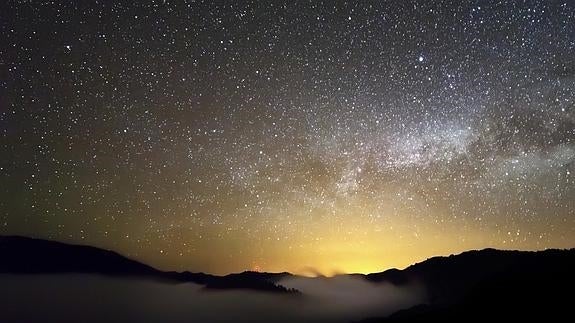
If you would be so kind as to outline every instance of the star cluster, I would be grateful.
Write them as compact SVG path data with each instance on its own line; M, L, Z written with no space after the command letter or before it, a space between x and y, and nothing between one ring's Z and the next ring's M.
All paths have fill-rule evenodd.
M20 234L90 244L113 249L161 267L221 273L251 269L300 272L309 266L324 273L379 270L393 266L404 266L433 255L486 247L533 249L574 246L575 236L575 3L571 1L455 1L140 1L132 4L108 1L5 1L0 9L0 234Z

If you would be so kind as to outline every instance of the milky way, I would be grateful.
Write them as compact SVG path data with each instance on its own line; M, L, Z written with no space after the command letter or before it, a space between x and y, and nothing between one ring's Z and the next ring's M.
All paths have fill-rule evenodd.
M431 256L475 248L540 249L575 245L575 1L443 1L142 1L135 4L100 2L5 1L0 7L0 234L18 234L88 244L112 249L160 267L222 273L252 269L275 271L366 272L407 265Z

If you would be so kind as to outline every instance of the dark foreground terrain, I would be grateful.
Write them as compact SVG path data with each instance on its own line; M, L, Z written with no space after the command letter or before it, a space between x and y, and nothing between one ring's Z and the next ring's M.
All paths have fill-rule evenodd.
M563 321L573 315L572 303L575 284L575 250L548 250L536 252L504 251L489 249L478 251L469 251L456 256L432 258L401 271L395 270L366 276L373 281L390 281L400 285L408 281L418 280L426 287L427 303L417 305L408 309L401 310L387 317L367 319L361 322L454 321L482 321L506 319L519 320Z
M573 315L570 305L575 284L575 249L528 252L487 249L446 257L435 257L401 270L394 269L367 275L341 275L330 278L307 278L284 273L246 272L224 276L187 272L165 272L106 250L22 237L0 237L0 322L119 322L128 321L151 322L218 322L257 321L353 322L456 321L514 319L558 320Z

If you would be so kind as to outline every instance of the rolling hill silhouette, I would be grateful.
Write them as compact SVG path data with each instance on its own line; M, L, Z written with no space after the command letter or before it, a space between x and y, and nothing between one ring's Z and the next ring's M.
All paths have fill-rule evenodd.
M366 319L361 322L447 321L509 319L557 320L574 314L570 303L575 286L575 249L565 250L549 250L533 252L485 249L444 257L434 257L401 270L395 269L366 275L354 274L349 277L366 280L374 284L389 284L401 287L416 284L425 289L425 303L399 311L387 317ZM122 277L139 277L172 283L193 282L212 290L243 289L297 295L302 293L280 285L282 279L292 277L290 273L264 273L248 271L241 273L218 276L203 273L181 272L165 272L110 251L88 246L73 245L51 241L11 236L0 236L0 273L21 274L65 273L83 273Z
M486 320L506 318L511 319L539 319L543 320L556 319L574 314L570 305L575 285L575 249L565 250L549 250L534 252L486 249L478 251L471 251L447 257L435 257L401 270L390 270L380 273L369 274L364 277L372 282L388 282L399 286L414 281L424 284L428 295L428 303L397 312L389 317L368 319L363 322L443 321Z
M275 284L279 279L291 274L285 273L270 273L246 272L221 276L217 276L203 273L181 272L165 272L131 259L125 257L115 252L89 246L75 245L52 241L16 236L0 236L0 273L25 274L60 273L81 273L98 274L112 276L124 276L141 277L172 282L191 282L203 285L207 289L249 289L268 292L297 294L297 291Z
M162 274L158 270L142 263L129 259L115 252L89 246L65 244L60 242L28 238L16 236L2 236L0 240L0 272L9 273L93 273L112 275L140 275L145 276Z

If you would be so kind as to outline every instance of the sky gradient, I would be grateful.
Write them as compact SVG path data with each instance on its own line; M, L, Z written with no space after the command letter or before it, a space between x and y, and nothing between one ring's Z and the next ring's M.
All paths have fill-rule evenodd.
M372 272L394 267L403 267L435 255L487 247L525 250L575 247L575 1L422 1L139 1L135 5L109 1L2 1L0 10L0 232L106 247L163 269L201 271L220 274L250 269L304 273Z

